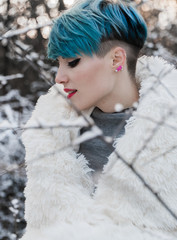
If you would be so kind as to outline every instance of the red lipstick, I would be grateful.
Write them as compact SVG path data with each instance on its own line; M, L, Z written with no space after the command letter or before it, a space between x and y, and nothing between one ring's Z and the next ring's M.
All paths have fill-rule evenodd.
M67 93L69 93L67 97L69 99L78 91L75 89L68 89L66 88L63 90Z

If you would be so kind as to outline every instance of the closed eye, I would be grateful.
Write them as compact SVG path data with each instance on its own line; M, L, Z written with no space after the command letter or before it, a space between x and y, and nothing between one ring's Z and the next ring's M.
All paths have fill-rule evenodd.
M76 67L80 61L82 59L78 58L72 61L68 62L68 66L72 68Z

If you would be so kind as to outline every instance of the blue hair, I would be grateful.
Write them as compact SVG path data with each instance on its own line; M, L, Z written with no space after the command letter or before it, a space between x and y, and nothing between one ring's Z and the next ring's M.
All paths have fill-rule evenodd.
M116 3L112 1L106 0L85 0L85 1L78 3L68 10L61 14L59 18L55 20L49 37L48 50L48 57L54 59L59 58L57 57L61 56L65 58L75 57L84 54L92 56L93 53L97 53L99 49L100 43L110 40L119 40L127 43L141 49L143 46L147 36L147 27L145 22L139 13L131 6L125 5L120 2Z

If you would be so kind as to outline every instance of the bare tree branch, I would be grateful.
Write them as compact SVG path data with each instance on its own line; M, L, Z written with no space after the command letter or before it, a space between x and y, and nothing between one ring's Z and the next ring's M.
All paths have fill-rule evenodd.
M6 76L0 75L0 84L4 85L5 83L6 85L7 81L17 79L23 78L24 76L24 74L19 74L21 73L17 74L14 74Z
M42 24L38 24L35 26L28 26L20 29L14 30L10 30L6 32L6 33L1 36L0 35L0 40L11 38L15 36L29 32L29 31L39 29L47 26L51 26L52 25L52 21Z

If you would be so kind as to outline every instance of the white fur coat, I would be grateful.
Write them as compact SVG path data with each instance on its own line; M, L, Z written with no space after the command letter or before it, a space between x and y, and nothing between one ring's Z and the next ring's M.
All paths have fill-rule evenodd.
M160 58L143 56L138 60L136 73L136 77L141 86L139 93L140 97L137 109L127 123L125 131L125 135L115 141L116 150L109 156L109 160L100 176L95 192L93 192L94 186L90 169L87 165L87 161L83 155L78 155L76 149L72 147L64 148L77 139L80 127L34 129L25 130L22 137L26 150L26 160L28 181L25 191L26 202L25 209L25 216L27 223L27 228L22 240L90 240L157 239L177 239L177 222L140 180L123 162L121 158L128 163L134 162L134 168L143 178L146 182L163 200L177 216L177 72L174 67ZM63 120L73 122L77 120L77 115L62 96L57 93L57 89L62 88L55 84L46 95L40 97L31 118L25 126L52 126L63 123ZM92 109L84 112L88 119ZM115 153L119 153L119 159Z

